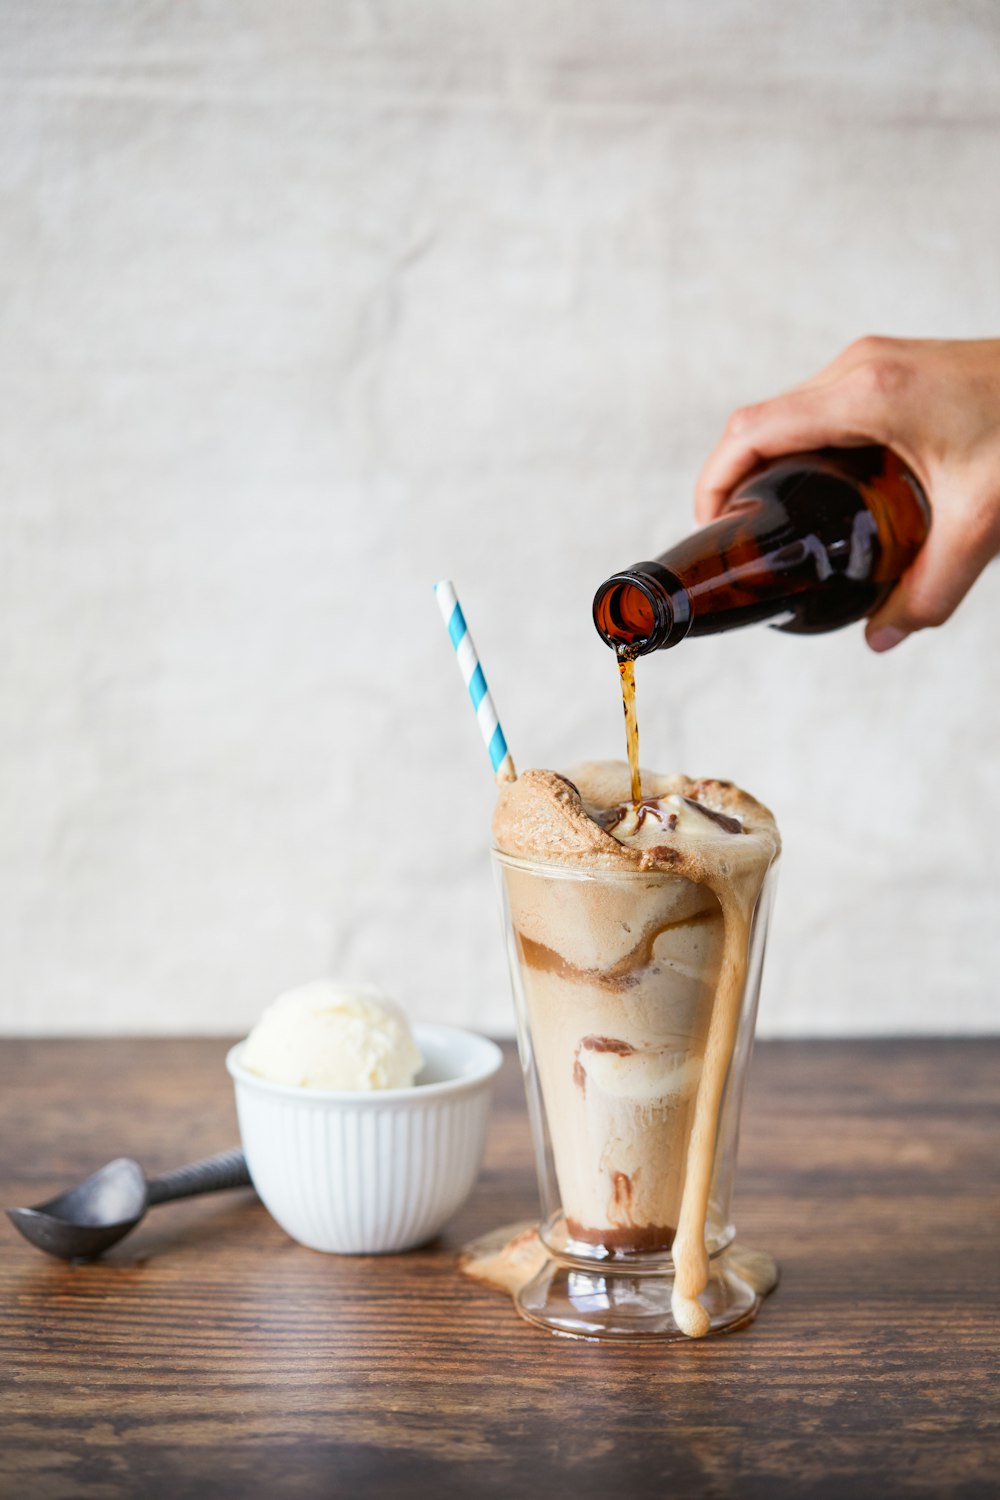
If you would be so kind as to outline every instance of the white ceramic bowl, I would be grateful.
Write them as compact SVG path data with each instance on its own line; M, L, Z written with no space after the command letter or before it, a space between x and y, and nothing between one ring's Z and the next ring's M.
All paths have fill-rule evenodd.
M255 1189L271 1214L288 1234L311 1249L346 1254L387 1253L410 1249L432 1238L467 1199L479 1170L484 1148L492 1081L503 1059L499 1049L487 1039L447 1025L415 1025L413 1031L426 1063L412 1088L361 1092L336 1092L274 1084L240 1067L241 1043L230 1050L225 1063L234 1083L242 1144Z

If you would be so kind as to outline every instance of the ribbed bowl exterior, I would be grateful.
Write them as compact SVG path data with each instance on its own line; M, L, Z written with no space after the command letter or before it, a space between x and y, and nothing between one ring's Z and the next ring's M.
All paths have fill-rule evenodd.
M311 1091L268 1090L233 1073L243 1147L256 1191L273 1217L294 1238L312 1249L347 1254L374 1254L404 1251L431 1239L466 1200L478 1175L485 1144L492 1076L456 1082L455 1091L415 1089L382 1102L370 1094L329 1099L311 1096Z

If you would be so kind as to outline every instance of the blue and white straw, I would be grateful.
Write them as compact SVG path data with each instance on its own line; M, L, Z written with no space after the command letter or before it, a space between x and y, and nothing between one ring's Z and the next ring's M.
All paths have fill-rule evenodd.
M450 580L442 580L434 585L435 595L451 639L460 671L469 693L497 781L512 781L516 779L516 772L479 660L474 644L453 586Z

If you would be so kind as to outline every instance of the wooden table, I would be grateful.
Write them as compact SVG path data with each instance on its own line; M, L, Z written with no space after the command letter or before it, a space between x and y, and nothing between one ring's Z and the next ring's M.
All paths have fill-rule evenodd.
M785 1497L996 1496L1000 1487L997 1215L1000 1042L761 1043L755 1057L744 1124L737 1216L742 1241L774 1251L784 1279L752 1327L714 1341L651 1348L561 1341L518 1320L509 1301L455 1275L455 1251L471 1237L534 1212L535 1188L519 1076L509 1050L493 1115L486 1166L473 1198L437 1244L401 1258L349 1258L317 1255L292 1243L246 1191L161 1208L101 1263L69 1267L40 1255L3 1224L0 1288L0 1491L4 1497L227 1497L570 1497ZM159 1170L227 1146L237 1135L221 1040L6 1041L0 1044L0 1203L34 1203L124 1150Z

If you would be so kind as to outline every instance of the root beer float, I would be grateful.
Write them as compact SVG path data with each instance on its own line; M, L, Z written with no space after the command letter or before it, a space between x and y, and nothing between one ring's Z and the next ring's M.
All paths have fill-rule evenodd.
M779 834L771 812L729 782L639 771L634 659L692 637L764 621L803 635L833 630L874 613L915 558L927 535L931 513L919 482L898 456L881 447L799 453L766 465L736 490L717 520L657 558L611 576L597 591L592 610L598 631L617 656L625 714L628 763L588 763L566 774L536 769L502 783L493 823L522 1058L542 1193L541 1268L521 1280L523 1232L489 1257L515 1266L512 1288L521 1314L556 1331L587 1337L698 1337L749 1320L778 1279L771 1257L736 1244L729 1214L742 1090L749 1055Z
M673 1267L672 1315L682 1332L697 1337L709 1331L709 1315L698 1299L709 1281L707 1230L724 1092L744 1002L751 920L767 874L781 847L774 819L759 802L729 783L643 773L643 798L632 802L627 767L618 763L588 763L563 776L553 771L531 770L501 788L494 821L529 1035L549 1129L562 1209L562 1220L542 1227L556 1253L599 1253L615 1260L670 1251Z

